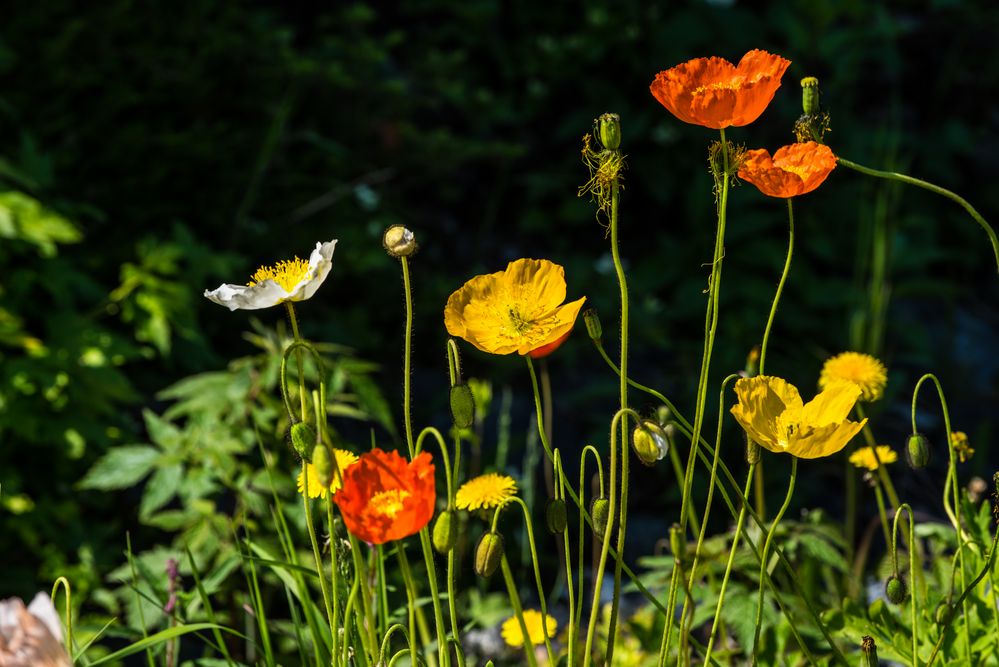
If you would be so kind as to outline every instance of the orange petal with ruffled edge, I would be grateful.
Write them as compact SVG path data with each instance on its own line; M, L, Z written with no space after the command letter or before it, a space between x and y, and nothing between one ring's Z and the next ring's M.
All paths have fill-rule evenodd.
M777 150L772 157L766 149L748 150L738 172L738 177L757 187L763 194L773 197L786 198L807 194L820 186L836 166L837 162L836 157L828 146L811 141L787 145Z

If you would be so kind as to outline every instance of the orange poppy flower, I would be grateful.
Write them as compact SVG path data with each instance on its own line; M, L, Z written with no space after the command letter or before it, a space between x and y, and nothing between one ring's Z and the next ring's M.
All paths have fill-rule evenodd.
M724 59L716 57L693 59L657 74L650 87L653 96L681 121L714 129L747 125L759 117L773 98L790 61L762 50L754 50L745 54L737 66Z
M766 149L748 150L738 172L740 178L753 184L764 194L772 197L787 198L805 194L814 190L824 181L836 166L838 160L828 146L814 142L792 144L778 149L772 157Z
M347 529L355 536L369 543L378 544L400 539L416 533L427 525L433 514L436 497L434 467L430 453L422 452L410 463L395 451L387 452L376 448L360 456L358 462L343 471L343 486L333 498L341 512Z

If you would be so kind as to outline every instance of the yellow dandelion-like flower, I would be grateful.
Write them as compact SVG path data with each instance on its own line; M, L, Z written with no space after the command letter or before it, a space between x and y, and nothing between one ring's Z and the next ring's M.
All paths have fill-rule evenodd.
M970 459L974 454L975 450L970 445L968 437L963 431L953 431L950 435L950 441L951 445L958 457L960 462L963 463Z
M529 638L532 644L536 646L543 644L546 636L550 638L556 634L557 628L557 621L550 616L544 618L539 611L527 608L522 614ZM505 642L510 646L516 648L524 647L524 635L517 616L512 616L502 623L501 634Z
M310 462L306 467L308 474L308 494L310 498L322 497L324 500L330 493L335 494L341 487L341 477L335 474L329 486L325 487L319 479L314 466ZM334 449L334 454L337 466L341 472L358 461L358 457L351 452L340 449ZM304 495L305 491L305 479L303 474L300 470L297 479L298 492Z
M824 364L820 375L819 384L820 389L824 389L833 382L844 380L856 384L861 390L861 401L872 402L881 398L887 382L887 370L884 364L872 356L866 354L854 352L845 352L828 359Z
M878 467L878 460L882 464L887 464L897 462L897 454L890 446L879 445L876 449L876 458L874 449L870 447L859 448L849 456L849 462L859 468L865 468L874 472Z
M517 491L516 481L511 477L494 473L486 473L468 481L459 488L455 497L455 504L457 508L470 510L487 509L496 507L515 495Z

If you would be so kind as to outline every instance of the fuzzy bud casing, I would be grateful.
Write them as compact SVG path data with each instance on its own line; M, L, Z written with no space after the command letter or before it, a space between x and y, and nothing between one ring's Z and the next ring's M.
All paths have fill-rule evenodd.
M612 113L604 113L597 119L597 123L600 142L603 147L608 150L615 151L620 147L621 139L620 115Z
M672 555L677 562L683 561L687 550L686 537L685 532L678 523L674 523L670 528L669 533L669 542Z
M930 448L928 439L923 435L919 433L914 433L907 438L905 450L905 456L908 463L912 468L917 469L923 468L928 464L930 456Z
M944 599L936 608L934 614L934 618L937 624L941 626L945 625L950 622L953 609L949 603Z
M312 463L318 478L323 486L329 487L332 481L334 473L332 456L328 448L323 444L319 444L314 447L312 454Z
M607 528L609 519L609 500L605 497L595 497L591 502L589 511L591 516L593 532L599 537L603 536Z
M546 505L545 517L548 530L553 534L560 534L565 531L567 524L567 508L564 499L558 498L551 498Z
M436 551L442 555L446 554L452 550L456 543L458 535L458 524L454 512L450 509L441 512L434 524L432 534L432 543Z
M893 604L898 605L905 601L908 594L907 586L904 580L900 577L893 574L888 579L886 583L885 590L887 599Z
M474 396L470 388L467 384L461 383L451 387L449 396L450 402L450 409L453 422L457 428L462 429L471 427L474 422L475 408Z
M383 247L388 254L393 257L408 257L414 254L417 249L417 244L413 232L404 226L397 224L387 228L383 235Z
M747 435L746 454L746 460L749 465L753 465L760 462L761 456L760 446L750 438Z
M313 453L313 449L316 445L317 434L315 430L310 424L303 422L297 422L291 426L290 433L292 445L294 449L302 459L308 462L312 462Z
M600 342L602 338L602 328L600 318L595 308L588 308L583 313L583 317L588 335L594 342Z
M504 542L502 536L496 532L490 531L482 535L476 547L474 562L474 572L485 579L493 575L498 568L504 554Z

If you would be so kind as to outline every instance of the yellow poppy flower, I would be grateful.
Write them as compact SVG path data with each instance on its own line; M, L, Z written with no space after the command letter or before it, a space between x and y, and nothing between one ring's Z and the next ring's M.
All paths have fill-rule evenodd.
M879 466L878 461L882 464L889 464L897 461L897 454L890 446L879 445L876 449L877 456L875 457L874 449L871 447L860 448L850 455L849 462L859 468L865 468L871 471L877 470Z
M841 450L861 429L867 421L851 422L847 417L861 394L861 390L856 384L848 382L833 382L807 404L803 403L797 388L780 378L771 376L759 376L737 380L734 388L739 400L738 404L732 407L731 412L750 437L763 447L776 453L786 453L805 459L818 458L831 455Z
M571 331L585 298L563 304L566 297L566 286L563 267L546 260L520 259L509 263L505 271L475 277L450 296L445 309L445 325L450 334L464 339L480 350L495 354L509 354L517 351L520 355L550 353Z
M329 486L324 488L312 463L307 463L306 468L308 472L308 494L310 498L320 497L324 499L331 493L335 494L341 488L341 475L334 474ZM337 466L341 472L358 461L358 457L350 451L339 449L333 449ZM303 474L300 470L297 479L298 492L304 495L305 491L305 479Z
M544 643L546 635L549 639L557 633L557 620L549 616L543 617L539 611L531 609L526 609L522 613L525 626L532 645L538 646ZM517 617L513 616L504 621L501 627L501 634L505 642L511 647L519 648L524 645L524 634Z

